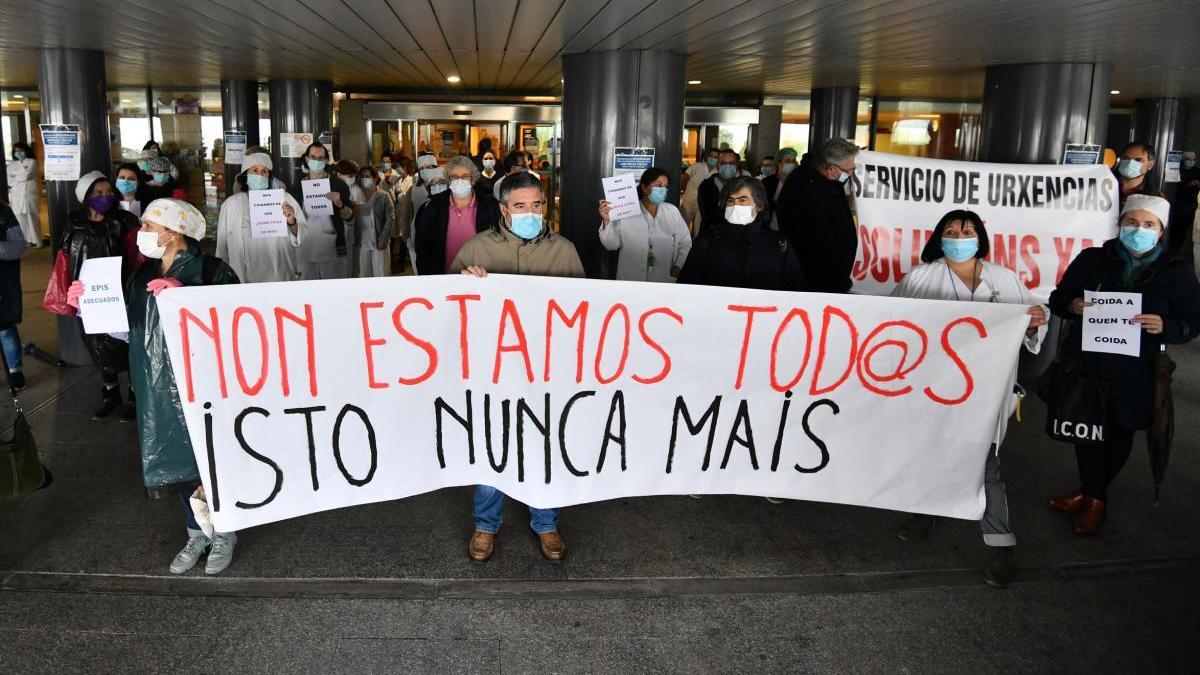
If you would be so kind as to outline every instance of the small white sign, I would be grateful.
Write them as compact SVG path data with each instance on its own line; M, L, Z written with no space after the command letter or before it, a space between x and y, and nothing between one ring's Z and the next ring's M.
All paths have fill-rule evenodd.
M1179 150L1166 152L1165 175L1163 181L1165 183L1177 183L1181 181L1180 171L1183 151Z
M122 260L120 256L87 259L82 264L79 279L86 289L80 299L80 314L86 334L122 333L129 330L128 321L121 280Z
M1141 313L1142 303L1142 295L1138 293L1085 291L1084 299L1095 304L1084 309L1082 337L1082 350L1088 352L1099 352L1135 356L1139 356L1142 331L1141 325L1132 322L1133 317Z
M312 144L314 136L311 132L306 132L292 133L282 132L279 134L280 142L280 154L281 158L298 158L303 157L308 146Z
M224 136L225 164L240 165L243 163L247 141L247 133L243 131L225 131Z
M618 147L614 149L613 175L629 174L640 177L643 172L654 165L655 151L654 147Z
M287 220L281 208L285 200L285 191L281 189L249 190L251 238L270 238L287 236Z
M80 130L78 125L65 125L43 124L40 128L44 152L43 170L45 180L79 181L81 170Z
M640 212L640 207L637 190L638 178L632 174L623 174L615 176L602 178L604 197L610 204L609 220L613 222L635 216Z
M307 216L324 215L332 216L334 212L333 204L326 195L331 191L329 178L301 181L303 198L303 205Z
M128 201L126 200L121 200L117 203L121 209L132 213L140 218L142 213L141 202L137 200Z

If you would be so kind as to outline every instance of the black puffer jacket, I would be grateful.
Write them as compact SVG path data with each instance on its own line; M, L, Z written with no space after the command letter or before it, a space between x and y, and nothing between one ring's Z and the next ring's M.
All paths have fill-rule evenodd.
M826 178L819 173L814 165L806 159L786 179L777 203L777 219L780 231L790 239L796 250L808 284L807 290L815 292L845 293L852 285L851 274L857 252L858 238L857 231L843 184Z
M0 329L4 329L21 322L23 306L22 300L21 269L20 257L27 245L23 236L19 221L9 206L0 203L0 260Z
M1176 344L1188 342L1200 334L1200 285L1190 265L1178 258L1168 257L1165 252L1144 268L1126 285L1123 272L1128 258L1119 240L1113 239L1102 245L1084 250L1068 267L1048 303L1053 313L1065 319L1081 319L1069 309L1073 301L1084 296L1084 290L1101 291L1136 292L1142 294L1142 313L1159 315L1163 318L1164 330L1159 336L1142 332L1140 357L1089 352L1084 355L1089 368L1094 374L1109 377L1112 396L1112 408L1117 424L1129 429L1141 429L1149 426L1153 402L1152 357L1163 343ZM1071 322L1062 353L1068 355L1081 353L1082 321Z
M804 289L804 277L796 255L787 239L769 228L769 213L763 211L755 222L745 226L730 224L723 219L713 224L696 238L676 283L788 291L799 291Z
M84 211L72 212L68 218L68 224L60 244L69 257L71 268L71 280L78 280L84 261L94 258L119 256L123 258L122 271L122 283L126 282L134 268L125 244L127 235L141 227L138 218L131 213L114 206L102 222L91 222ZM125 343L103 334L84 335L83 340L98 367L107 371L122 371L128 368L127 347ZM82 321L79 328L82 334Z

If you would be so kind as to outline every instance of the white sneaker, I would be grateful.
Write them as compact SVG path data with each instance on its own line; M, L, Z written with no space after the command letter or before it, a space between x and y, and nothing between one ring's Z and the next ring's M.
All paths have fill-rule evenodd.
M235 531L230 533L215 533L212 542L212 546L207 559L205 573L209 575L215 575L224 571L231 562L237 538Z
M169 570L171 574L181 574L193 568L208 549L212 541L208 537L201 535L190 538L184 548L179 552L170 565Z

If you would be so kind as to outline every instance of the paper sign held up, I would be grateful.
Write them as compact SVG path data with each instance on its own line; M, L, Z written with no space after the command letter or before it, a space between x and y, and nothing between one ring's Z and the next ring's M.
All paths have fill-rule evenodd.
M307 216L324 215L334 215L333 203L326 196L330 191L330 183L328 177L323 179L301 180L304 210Z
M287 230L287 220L282 208L285 198L285 191L281 189L269 189L265 190L249 190L250 207L251 233L252 238L265 238L286 236Z
M80 299L80 314L86 334L93 334L119 333L128 331L128 321L122 286L122 258L118 256L88 259L83 262L79 279L85 286L84 294Z
M612 222L637 215L640 211L637 188L637 177L631 174L625 174L602 178L603 188L605 199L610 205L609 220Z
M1083 351L1108 353L1126 355L1135 357L1140 355L1142 326L1132 322L1133 317L1141 313L1142 305L1142 297L1140 293L1106 292L1085 291L1085 300L1092 302L1093 306L1085 308L1083 318L1082 347Z

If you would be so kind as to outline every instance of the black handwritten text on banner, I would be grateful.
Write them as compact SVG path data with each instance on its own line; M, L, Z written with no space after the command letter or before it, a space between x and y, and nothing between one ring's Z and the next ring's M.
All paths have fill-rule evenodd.
M1100 244L1115 235L1117 215L1117 181L1104 165L1021 165L939 160L863 151L856 159L859 254L853 272L855 292L887 294L920 260L921 251L940 218L950 210L965 209L980 213L990 236L990 261L1014 270L1033 293L1045 300L1070 262L1083 249Z
M777 496L973 518L982 514L982 469L1028 317L1023 306L790 293L638 283L492 275L484 280L456 275L177 289L157 299L189 430L219 530L232 530L338 507L396 499L449 486L489 483L533 506L552 507L636 495L723 493Z

